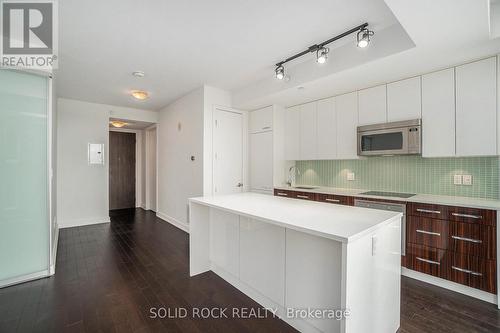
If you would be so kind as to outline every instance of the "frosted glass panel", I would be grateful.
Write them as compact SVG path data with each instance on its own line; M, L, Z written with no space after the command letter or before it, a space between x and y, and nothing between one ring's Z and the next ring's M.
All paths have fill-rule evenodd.
M48 79L44 77L12 71L0 70L0 281L14 278L42 271L48 269L49 241L47 160L47 117Z

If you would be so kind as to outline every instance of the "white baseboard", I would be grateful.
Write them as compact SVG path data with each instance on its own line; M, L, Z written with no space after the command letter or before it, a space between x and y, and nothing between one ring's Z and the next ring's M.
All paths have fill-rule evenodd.
M4 280L0 281L0 288L8 287L9 286L22 283L47 277L49 276L49 272L48 270L44 270L42 271L33 273Z
M90 225L97 224L105 223L109 223L110 222L110 218L111 217L108 216L104 217L87 218L77 219L70 219L62 221L61 225L59 225L59 229L74 227Z
M165 221L182 230L186 232L187 233L189 233L189 225L163 213L157 211L156 216L159 218Z
M440 287L447 289L494 304L498 304L498 298L496 294L493 294L480 290L466 286L450 281L419 272L402 267L402 275Z

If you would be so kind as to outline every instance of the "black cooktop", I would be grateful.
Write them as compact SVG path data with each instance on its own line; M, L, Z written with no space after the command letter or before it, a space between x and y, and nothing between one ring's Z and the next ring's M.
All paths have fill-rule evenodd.
M366 195L381 196L390 197L409 198L413 196L415 196L415 194L403 193L392 192L374 191L367 191L369 192L364 192L360 194Z

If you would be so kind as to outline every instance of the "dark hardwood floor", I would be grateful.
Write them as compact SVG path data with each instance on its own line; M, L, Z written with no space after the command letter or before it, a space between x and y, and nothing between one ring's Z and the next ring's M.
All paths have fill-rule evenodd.
M159 221L153 213L139 210L112 211L112 223L60 230L56 273L53 277L6 288L0 290L0 332L294 332L293 328L276 318L244 319L150 319L150 308L185 308L190 312L193 307L222 308L247 308L260 309L259 305L211 272L192 278L188 277L188 235L167 223ZM402 278L402 299L401 332L500 332L500 314L496 306L411 279Z

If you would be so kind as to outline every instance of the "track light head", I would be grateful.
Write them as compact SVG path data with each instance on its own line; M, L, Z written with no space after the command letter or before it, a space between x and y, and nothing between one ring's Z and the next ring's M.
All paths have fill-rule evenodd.
M316 58L317 63L322 64L323 64L327 61L329 50L329 48L323 46L317 49L316 54L317 60Z
M364 48L368 46L370 42L370 37L374 35L374 32L365 27L366 28L362 28L357 34L357 46L361 48Z
M285 71L283 65L277 65L277 66L275 70L275 77L279 80L283 80L285 77Z

